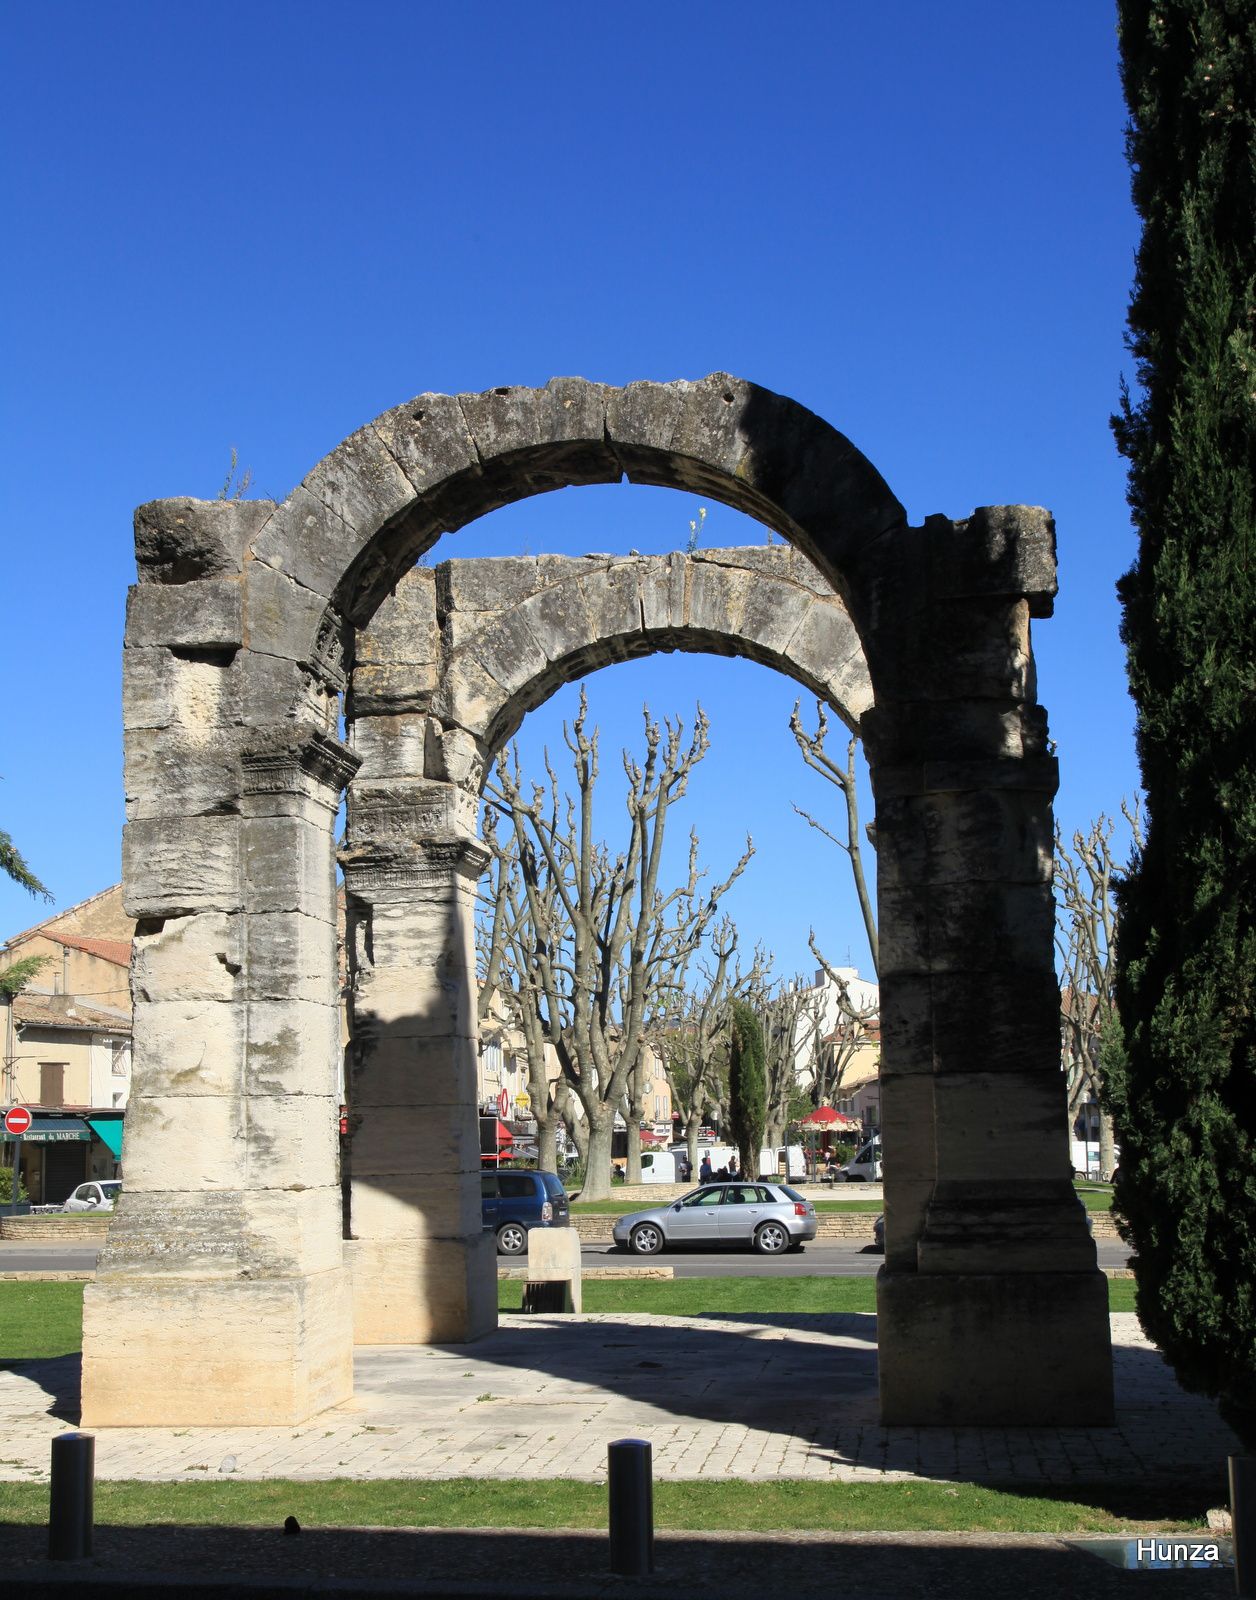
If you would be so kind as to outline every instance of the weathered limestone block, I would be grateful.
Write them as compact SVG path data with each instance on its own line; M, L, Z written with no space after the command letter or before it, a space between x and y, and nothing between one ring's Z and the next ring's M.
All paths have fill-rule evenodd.
M336 1089L335 1065L339 1049L341 1027L339 1007L335 1003L287 999L283 1000L252 1000L248 1007L248 1048L244 1087L250 1095L273 1096L304 1094L332 1096Z
M259 558L249 564L245 604L246 641L252 653L298 662L312 660L319 627L327 607L326 596ZM282 720L267 707L251 707L250 722L264 726Z
M376 429L369 424L353 433L318 463L302 482L301 491L327 508L338 522L358 533L372 533L406 508L414 497L414 487ZM284 529L284 543L275 550L293 565L285 566L303 581L301 556L322 574L320 559L327 553L333 560L328 593L343 569L343 553L336 551L293 552L290 529ZM302 526L313 530L316 524L302 516Z
M577 378L551 380L542 390L510 386L458 397L487 478L506 478L515 490L523 482L529 492L575 484L616 481L621 474L618 461L606 443L605 413L606 387Z
M694 562L689 589L688 621L693 628L721 635L739 634L742 630L742 619L748 596L755 582L750 572L734 572L712 564Z
M395 1098L385 1099L381 1093L365 1094L375 1074L368 1072L361 1079L363 1094L354 1096L354 1117L362 1119L353 1136L353 1179L405 1179L476 1174L474 1207L466 1196L458 1205L468 1205L478 1218L480 1154L473 1079L464 1087L470 1092L442 1101L438 1085L427 1100L418 1091L423 1079L413 1080L413 1088L400 1088ZM453 1183L444 1205L454 1205ZM396 1193L392 1181L384 1186Z
M336 932L334 923L298 912L254 912L247 918L247 959L243 977L246 999L307 1001L322 1004L334 990L336 963Z
M849 663L863 658L861 643L848 614L838 604L813 602L788 644L788 657L798 670L827 685Z
M335 881L325 828L306 816L253 816L247 817L241 825L246 890L250 912L295 912L330 925L335 919ZM294 810L303 804L298 796L288 802Z
M354 1038L373 1046L384 1037L412 1041L453 1037L474 1038L476 1025L474 984L469 973L462 974L450 969L443 973L375 968L368 977L362 974L355 998Z
M334 675L326 662L320 662L317 669L308 661L289 659L254 650L244 655L241 668L241 722L256 734L260 730L264 737L272 736L276 726L316 727L331 736L335 732L338 710L337 685L331 681Z
M135 555L141 584L179 584L240 573L247 547L276 507L269 501L223 500L207 501L185 498L156 500L137 507L134 516Z
M921 697L942 700L985 697L1029 701L1036 697L1036 678L1030 642L1030 608L1026 599L987 601L951 601L938 604L930 616L920 688Z
M424 776L426 772L428 739L432 737L429 718L424 714L413 712L384 715L365 715L360 712L349 724L349 737L352 751L362 762L350 792L351 826L358 795L372 785ZM403 673L410 669L399 667L378 670Z
M198 1095L235 1096L243 1090L246 1020L245 1008L225 1000L194 999L154 1002L136 1001L133 1018L135 1072L131 1095L160 1096ZM127 1178L131 1180L130 1155L128 1150Z
M1106 1277L1097 1271L1026 1274L929 1274L893 1271L887 1262L877 1279L881 1419L884 1426L1107 1426L1114 1416Z
M480 469L475 444L458 398L441 394L425 393L381 415L371 425L410 481L416 494L427 494L446 481L468 476L480 477Z
M1029 599L1032 616L1050 617L1057 586L1057 574L1054 520L1042 507L1014 506L978 507L969 519L953 523L943 518L930 518L926 524L931 560L931 577L934 593L941 599L981 596L1023 596Z
M152 1277L229 1280L244 1275L249 1266L245 1224L245 1193L240 1190L167 1188L141 1188L128 1172L127 1186L110 1221L106 1245L98 1261L97 1280ZM172 1171L168 1182L179 1183L181 1174Z
M643 625L636 566L632 561L619 561L593 571L579 580L594 640L610 640L639 633Z
M217 731L241 720L242 668L237 651L206 652L180 651L162 647L126 646L123 655L123 723L129 734L137 729L178 727L184 747L209 741Z
M412 1106L437 1108L475 1105L477 1041L471 1033L424 1038L394 1034L363 1016L355 1002L351 1058L354 1064L353 1099L356 1112L372 1107ZM477 1142L472 1166L478 1168L479 1147Z
M489 763L500 746L491 742L488 736L482 739L460 726L441 729L438 735L435 731L439 726L434 719L429 722L425 774L429 778L453 783L466 792L478 797ZM509 729L500 734L503 742L513 730Z
M541 583L536 559L528 557L487 557L470 560L451 559L434 568L436 612L446 621L450 613L471 614L498 613L511 609ZM562 569L579 565L568 558L550 558L562 562ZM554 581L551 573L547 581Z
M1033 792L969 790L878 798L876 825L878 882L901 886L984 880L1037 885L1051 881L1053 842L1050 805Z
M527 1272L528 1280L547 1282L559 1281L569 1284L573 1311L579 1314L582 1310L581 1253L579 1235L574 1227L542 1228L529 1230Z
M229 1094L146 1094L131 1097L127 1110L127 1185L143 1190L240 1190L248 1185L247 1133L248 1107L242 1096Z
M305 1187L327 1187L337 1171L339 1114L338 1098L335 1094L295 1093L264 1095L254 1092L249 1095L246 1136L248 1184L251 1189L299 1190Z
M981 1071L982 1059L978 1054L970 1069L936 1073L933 1085L935 1135L939 1151L939 1177L959 1181L1020 1180L1027 1183L1046 1180L1071 1181L1072 1171L1067 1139L1067 1116L1063 1075L1058 1069L1036 1067L1031 1060L1028 1070Z
M826 599L818 599L807 589L792 583L772 582L765 578L748 583L743 599L740 627L745 636L764 649L782 657L782 668L796 668L790 644L814 605L833 607L835 603L831 595ZM842 656L827 662L823 676L826 682L829 674L841 665Z
M1025 1180L999 1173L974 1179L958 1175L939 1180L929 1203L926 1225L917 1247L917 1265L921 1273L1035 1273L1097 1270L1095 1247L1086 1222L1086 1214L1072 1187L1071 1172L1053 1182Z
M448 666L432 698L431 706L433 717L467 730L488 729L510 696L498 681L492 677L481 662L464 651L459 653Z
M135 932L132 959L132 991L138 1014L141 1002L217 1000L230 1002L240 991L238 980L243 960L243 916L209 911L171 917L148 926L142 923Z
M353 1238L475 1237L481 1229L482 1208L478 1143L473 1140L474 1117L463 1107L459 1118L446 1111L441 1118L446 1137L425 1139L417 1161L413 1150L404 1146L401 1132L392 1130L395 1121L412 1134L420 1128L420 1116L406 1112L401 1117L368 1115L354 1139L351 1226ZM379 1140L362 1145L362 1135L374 1129L382 1134ZM467 1165L467 1147L472 1145L471 1164Z
M326 1185L276 1189L252 1188L241 1196L242 1232L244 1257L253 1271L270 1272L280 1277L299 1273L319 1274L340 1269L343 1265L343 1198L340 1182Z
M359 662L353 668L351 698L346 712L351 718L398 717L403 713L425 712L429 709L438 681L438 664L373 664Z
M921 1071L887 1071L884 1062L881 1077L881 1131L885 1149L893 1153L885 1184L885 1240L886 1262L897 1270L916 1270L917 1243L924 1226L925 1213L935 1185L938 1167L933 1100L934 1081L926 1056Z
M354 1341L359 1344L467 1343L482 1337L497 1327L496 1257L492 1235L479 1234L469 1238L358 1239L345 1242L345 1254L354 1275Z
M1035 969L936 973L931 982L934 1063L937 1071L945 1073L979 1063L984 1071L996 1073L1033 1066L1059 1075L1059 1035L1060 997L1055 971L1045 964ZM973 1049L974 1017L981 1017L979 1053Z
M545 651L532 633L524 614L517 608L498 615L465 646L464 656L479 662L486 672L511 695L536 678L546 674L550 662Z
M667 631L684 626L688 620L687 593L693 564L685 557L676 554L651 560L644 568L639 587L641 611L644 629L652 632Z
M556 585L530 597L515 609L537 642L546 660L551 666L587 648L593 636L584 589L573 580Z
M138 918L165 917L206 910L233 911L241 906L239 875L239 820L233 816L141 817L126 823L123 832L124 907L128 915Z
M199 816L237 812L242 791L242 777L238 758L239 740L233 731L202 730L199 737L180 737L180 730L165 728L129 728L125 744L124 778L128 819Z
M91 1428L118 1426L291 1426L349 1398L352 1392L352 1303L348 1272L342 1267L307 1277L246 1282L198 1284L179 1277L98 1281L85 1290L82 1425Z
M243 640L243 588L239 578L215 578L173 585L140 584L128 590L126 639L129 646L177 646L199 648L238 648Z

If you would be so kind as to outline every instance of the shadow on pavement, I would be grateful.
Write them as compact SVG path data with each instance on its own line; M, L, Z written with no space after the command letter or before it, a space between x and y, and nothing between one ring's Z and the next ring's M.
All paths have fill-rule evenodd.
M45 1531L27 1526L0 1526L9 1578L24 1596L118 1597L175 1594L190 1600L351 1593L360 1600L376 1595L505 1595L511 1598L633 1595L634 1600L686 1600L706 1593L728 1600L782 1595L801 1600L830 1596L858 1582L884 1600L1016 1595L1018 1600L1046 1600L1075 1593L1099 1600L1144 1593L1148 1580L1143 1573L1127 1573L1054 1539L990 1535L750 1535L670 1532L657 1536L655 1573L647 1579L610 1576L606 1535L600 1532L369 1530L306 1530L293 1539L271 1530L231 1528L98 1528L94 1562L59 1569L43 1559ZM1212 1600L1234 1592L1230 1569L1157 1573L1152 1583L1158 1600Z

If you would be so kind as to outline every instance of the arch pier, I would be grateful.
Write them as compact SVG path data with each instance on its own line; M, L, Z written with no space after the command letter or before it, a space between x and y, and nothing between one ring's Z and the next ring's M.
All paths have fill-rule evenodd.
M1052 807L1057 775L1034 682L1029 620L1049 614L1056 581L1051 518L1032 507L996 507L911 528L883 481L845 438L795 403L723 374L694 383L601 386L576 379L455 397L426 394L381 416L330 453L282 504L172 500L140 507L124 656L127 815L123 872L128 910L138 919L133 966L135 1060L124 1191L84 1307L84 1425L298 1423L351 1396L353 1343L474 1340L496 1325L495 1260L479 1224L473 904L483 857L476 806L487 763L527 711L567 680L617 659L667 648L739 653L792 674L862 731L872 768L878 849L887 1245L877 1293L882 1415L885 1423L1104 1423L1112 1410L1106 1283L1070 1182L1052 944ZM792 547L617 560L548 558L413 565L444 534L506 502L560 486L622 479L681 487L750 512ZM337 1132L342 1062L333 823L348 788L344 868L351 1014L346 1205Z

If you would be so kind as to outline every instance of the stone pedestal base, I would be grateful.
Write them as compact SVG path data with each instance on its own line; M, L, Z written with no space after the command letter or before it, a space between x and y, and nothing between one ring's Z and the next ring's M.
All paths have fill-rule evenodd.
M471 1342L495 1330L497 1323L497 1287L495 1241L490 1233L469 1238L370 1239L345 1241L344 1250L354 1278L354 1341L359 1344L415 1344Z
M1113 1388L1107 1279L1099 1271L980 1274L893 1272L882 1266L877 1283L881 1423L886 1426L1108 1426L1113 1422Z
M89 1428L116 1426L267 1426L299 1424L352 1397L352 1296L348 1271L338 1268L308 1277L254 1281L108 1275L87 1286L84 1296L82 1426Z
M527 1281L562 1282L570 1284L572 1311L582 1312L581 1261L580 1239L575 1227L568 1226L559 1228L535 1228L528 1231Z

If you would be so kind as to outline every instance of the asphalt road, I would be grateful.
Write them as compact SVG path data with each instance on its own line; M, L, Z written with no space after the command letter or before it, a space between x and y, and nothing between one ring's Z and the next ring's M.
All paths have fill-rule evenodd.
M584 1268L656 1264L671 1267L676 1277L739 1276L874 1276L883 1259L880 1253L855 1241L837 1243L812 1243L802 1251L775 1258L759 1256L749 1251L670 1250L654 1258L634 1257L601 1244L585 1246L581 1253ZM83 1245L33 1246L0 1242L0 1271L42 1272L55 1271L93 1272L96 1264L97 1248ZM1125 1267L1128 1248L1116 1240L1101 1240L1096 1243L1100 1268Z
M729 1250L712 1251L672 1249L650 1258L635 1257L605 1245L590 1245L582 1249L582 1265L586 1268L613 1265L659 1265L671 1267L676 1277L731 1276L874 1276L883 1260L882 1252L856 1242L811 1242L802 1252L791 1252L781 1257L762 1257L751 1251ZM1129 1249L1118 1240L1097 1241L1098 1263L1101 1268L1125 1267Z

